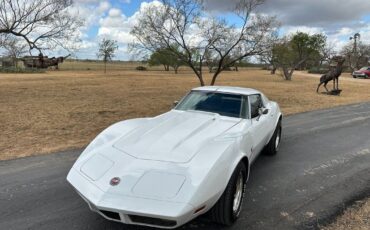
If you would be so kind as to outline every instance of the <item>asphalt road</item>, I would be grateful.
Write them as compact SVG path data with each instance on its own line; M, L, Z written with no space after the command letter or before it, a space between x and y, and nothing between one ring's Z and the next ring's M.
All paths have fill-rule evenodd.
M355 105L317 111L286 117L283 123L284 132L282 145L279 154L274 157L261 156L256 161L252 168L245 201L241 217L237 223L229 229L236 230L247 229L316 229L331 219L349 203L354 200L370 195L370 103ZM133 229L149 229L130 226L108 221L89 210L87 204L77 195L66 181L66 175L80 151L69 151L45 156L33 157L0 162L0 229ZM186 225L181 229L226 229L213 224L202 217Z

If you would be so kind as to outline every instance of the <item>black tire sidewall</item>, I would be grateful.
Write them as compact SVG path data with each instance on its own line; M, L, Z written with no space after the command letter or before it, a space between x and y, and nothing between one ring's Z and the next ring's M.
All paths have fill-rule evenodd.
M269 155L271 156L276 155L280 147L281 139L282 132L281 121L279 121L270 140L269 142L265 148L264 153L265 155ZM277 135L280 135L280 138L278 148L276 148L276 141Z
M281 123L279 122L274 135L274 141L273 143L275 155L279 150L280 148L281 137L282 133ZM276 139L279 134L279 143L276 149Z
M239 164L233 174L231 180L232 180L228 187L227 199L228 201L228 207L230 215L230 222L232 223L236 221L240 215L242 208L243 203L246 189L246 185L247 173L246 167L243 163L239 163ZM238 208L236 212L233 211L233 204L234 198L237 182L238 177L241 171L243 178L243 190L241 200Z

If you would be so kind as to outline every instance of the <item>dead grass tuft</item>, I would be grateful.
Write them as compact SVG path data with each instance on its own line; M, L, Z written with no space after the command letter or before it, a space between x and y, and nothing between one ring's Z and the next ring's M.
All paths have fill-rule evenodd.
M355 230L369 230L370 228L370 197L369 199L362 201L357 202L354 206L347 209L342 216L338 217L336 221L328 226L327 227L323 227L322 230L350 230L348 229Z

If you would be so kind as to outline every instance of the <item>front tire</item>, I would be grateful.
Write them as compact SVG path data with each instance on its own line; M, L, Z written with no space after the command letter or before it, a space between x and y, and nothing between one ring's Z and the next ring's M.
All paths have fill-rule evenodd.
M270 155L271 156L276 155L279 149L281 140L282 129L281 125L281 121L279 121L277 126L272 137L269 142L266 146L264 151L266 155Z
M234 171L223 194L214 206L210 211L210 215L212 220L217 223L228 226L232 225L238 218L240 214L245 193L247 176L247 171L246 167L243 162L240 162Z

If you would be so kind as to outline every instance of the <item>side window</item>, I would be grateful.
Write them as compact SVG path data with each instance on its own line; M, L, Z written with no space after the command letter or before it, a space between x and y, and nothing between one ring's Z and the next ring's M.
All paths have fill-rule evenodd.
M261 95L258 94L254 95L250 95L249 97L251 112L251 118L254 118L259 116L259 109L264 106L263 105L261 97Z
M249 107L248 96L243 96L241 111L241 115L240 117L245 119L249 119Z

